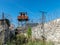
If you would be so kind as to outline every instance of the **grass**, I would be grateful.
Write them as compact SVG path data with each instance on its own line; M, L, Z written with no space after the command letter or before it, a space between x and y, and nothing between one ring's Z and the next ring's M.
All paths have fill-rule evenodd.
M49 42L42 43L44 42L42 41L32 41L34 42L30 41L29 42L22 44L24 43L20 44L16 44L19 45L55 45L53 43L49 41ZM8 41L7 45L15 45L13 42L9 43Z
M33 40L30 38L28 38L28 42L24 43L23 42L26 37L23 36L25 35L19 35L21 34L17 35L17 40L15 41L16 40L13 41L12 39L12 42L8 42L7 45L16 45L16 41L17 43L17 45L54 45L53 42L49 41L48 43L46 40L44 44L42 40L35 39Z
M43 43L43 41L36 41L34 42L30 41L25 45L53 45L53 43L51 42L47 42Z

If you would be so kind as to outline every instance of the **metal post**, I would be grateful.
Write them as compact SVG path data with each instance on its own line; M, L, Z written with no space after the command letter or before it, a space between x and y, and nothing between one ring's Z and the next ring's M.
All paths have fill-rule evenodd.
M42 34L43 41L43 45L47 45L45 43L45 38L46 40L45 35L45 31L44 27L45 19L45 15L43 14L47 13L43 11L39 11L42 13L42 26L41 27L43 31L43 36Z
M4 23L5 23L4 17L4 13L2 13L3 25L3 33L5 33L5 27ZM4 39L3 44L4 45L6 41L5 40L5 34L2 35L4 35Z

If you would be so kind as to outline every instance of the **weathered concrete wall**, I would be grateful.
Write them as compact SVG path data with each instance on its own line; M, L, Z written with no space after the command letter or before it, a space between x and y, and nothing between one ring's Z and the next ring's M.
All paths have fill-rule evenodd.
M50 40L54 42L60 42L60 20L58 21L59 20L55 20L48 23L45 23L44 26L44 35L48 42ZM32 36L33 38L37 38L41 39L43 37L41 37L43 34L43 30L41 29L41 25L39 25L37 26L32 28Z

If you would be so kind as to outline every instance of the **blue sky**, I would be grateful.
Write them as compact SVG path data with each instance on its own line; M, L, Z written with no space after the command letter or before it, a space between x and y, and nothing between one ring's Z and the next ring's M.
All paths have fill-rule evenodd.
M39 20L41 15L40 11L44 11L48 13L44 15L46 15L46 19L49 20L55 19L60 17L60 0L0 0L0 16L2 12L3 12L10 15L9 17L11 18L11 22L15 24L17 24L17 17L19 14L19 12L23 11L28 13L29 19L30 17L32 21L33 18L35 22L36 20L38 22L39 21L38 18Z

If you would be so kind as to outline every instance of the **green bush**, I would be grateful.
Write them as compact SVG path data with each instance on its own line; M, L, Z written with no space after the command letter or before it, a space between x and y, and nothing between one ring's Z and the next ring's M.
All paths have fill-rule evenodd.
M21 45L27 42L27 38L23 35L25 34L18 34L17 37L17 41L16 41L18 45L20 44Z
M27 35L29 39L30 38L32 34L31 27L29 27L27 31Z

